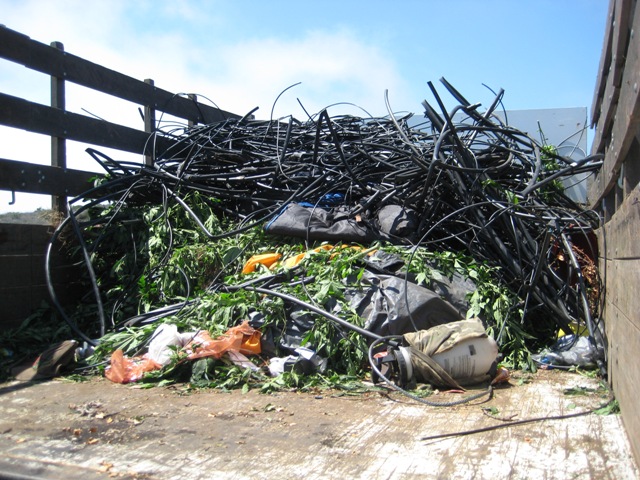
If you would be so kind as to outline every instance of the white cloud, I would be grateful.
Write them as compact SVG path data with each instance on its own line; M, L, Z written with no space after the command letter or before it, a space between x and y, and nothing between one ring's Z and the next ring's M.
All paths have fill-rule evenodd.
M295 97L300 99L310 113L315 113L320 109L334 102L352 102L368 110L375 110L376 114L381 114L384 107L383 97L385 89L393 91L402 89L402 82L391 59L387 58L378 48L360 42L347 32L313 32L300 39L255 39L233 46L223 53L222 68L230 81L217 79L216 86L229 92L229 97L252 99L268 103L260 106L271 108L271 104L282 90L295 83L301 82L300 86L284 94L278 103L277 116L301 111Z

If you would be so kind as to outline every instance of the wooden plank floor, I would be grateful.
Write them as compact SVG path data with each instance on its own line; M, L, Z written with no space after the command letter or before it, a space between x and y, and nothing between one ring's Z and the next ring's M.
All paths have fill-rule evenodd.
M327 392L276 394L203 391L191 394L168 388L141 389L134 386L115 385L101 379L77 384L61 380L38 384L9 383L0 385L0 478L141 478L174 479L214 478L221 479L331 479L335 478L400 479L637 479L638 473L620 416L592 414L516 425L505 421L578 414L597 407L607 400L597 381L578 374L556 371L540 371L534 375L515 375L508 385L496 390L494 397L458 407L428 407L397 394L338 395ZM428 440L424 437L501 425L497 430ZM459 394L441 392L429 399L441 401L459 398Z

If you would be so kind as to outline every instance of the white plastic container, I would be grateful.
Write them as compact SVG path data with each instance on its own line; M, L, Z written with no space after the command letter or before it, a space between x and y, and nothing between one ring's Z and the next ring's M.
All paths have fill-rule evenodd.
M431 357L461 385L474 383L478 383L485 380L487 375L496 361L498 354L498 346L494 339L488 336L487 337L470 339L459 343L450 349L436 354Z

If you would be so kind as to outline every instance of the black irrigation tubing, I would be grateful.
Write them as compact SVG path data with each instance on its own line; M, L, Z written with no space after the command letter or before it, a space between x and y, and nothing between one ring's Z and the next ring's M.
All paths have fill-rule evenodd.
M578 172L596 172L603 162L599 155L576 161L556 155L522 132L508 126L494 116L505 92L501 90L484 113L442 78L442 83L458 104L448 111L432 82L427 83L438 107L423 101L425 122L420 128L412 127L412 115L395 117L385 96L389 117L330 116L327 108L303 122L289 116L287 120L228 119L214 124L179 128L153 133L174 143L165 151L153 150L154 166L139 166L117 161L92 149L89 153L107 172L110 178L70 203L100 203L90 198L142 207L162 205L165 213L169 204L178 204L211 241L229 237L267 222L290 204L303 201L322 209L328 195L341 194L339 204L375 230L377 214L383 207L395 204L415 213L419 220L414 231L405 237L388 237L394 243L440 250L459 250L499 268L500 279L512 290L524 296L523 303L555 320L560 329L576 322L590 325L590 333L598 326L600 305L587 306L587 289L601 290L601 285L582 275L572 250L575 243L589 243L586 253L592 260L598 256L588 237L599 225L599 218L556 188L556 183ZM219 216L236 223L226 232L210 232L189 200L194 193L210 201L209 205ZM91 238L79 223L78 242L92 252ZM147 144L152 148L159 143L153 135ZM172 219L164 218L170 232Z
M584 411L568 414L556 415L552 415L541 417L536 417L519 420L515 420L503 423L461 431L451 432L426 436L420 437L419 441L431 441L454 437L458 437L481 433L523 425L531 423L540 423L553 420L564 420L597 413L597 409L591 409Z
M338 325L346 328L370 339L371 340L379 340L381 337L375 333L348 322L342 318L312 304L304 301L294 296L276 290L259 287L245 286L244 289L257 292L262 294L275 296L288 302L293 303L324 317ZM231 291L240 289L237 287L227 286L227 290Z

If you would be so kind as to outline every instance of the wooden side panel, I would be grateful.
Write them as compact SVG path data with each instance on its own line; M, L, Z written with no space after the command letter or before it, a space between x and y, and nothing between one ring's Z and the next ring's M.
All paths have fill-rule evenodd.
M37 308L38 300L33 296L37 294L37 287L34 283L34 262L43 261L44 248L48 227L44 226L0 224L0 286L0 305L2 305L2 315L1 328L9 328L17 326L33 311ZM40 275L39 284L43 285L42 279L44 275Z
M53 230L51 226L39 225L0 224L0 328L4 329L17 327L30 315L36 311L44 302L49 302L49 295L46 283L45 272L45 254L48 241ZM57 290L61 291L63 299L68 297L74 281L79 277L75 267L68 265L65 259L55 253L52 257L52 270Z
M49 237L49 232L53 232L53 227L41 225L39 226L15 224L0 224L0 255L30 255L36 253L44 253L44 248Z
M602 169L589 187L589 203L602 213L605 223L598 231L600 258L600 274L605 284L605 293L603 317L607 337L609 381L620 404L623 420L636 460L640 459L640 398L637 393L637 386L640 382L640 371L637 367L640 353L640 295L637 290L640 283L640 36L640 8L637 0L610 0L607 28L592 110L592 122L597 124L591 153L603 153L605 157Z
M637 386L640 381L640 369L638 369L638 355L640 351L640 330L638 326L638 314L632 317L627 317L614 303L607 299L605 308L607 321L609 381L621 408L622 418L635 458L640 458L640 416L636 413L639 405ZM640 271L640 260L626 262L616 268L617 272L628 280L635 278L635 286L640 278L637 272ZM620 278L614 283L619 285L625 282ZM634 286L633 291L637 294Z
M600 251L604 257L609 260L640 259L640 185L636 185L634 189L627 197L625 201L612 217L599 231Z
M598 232L599 245L601 254L600 263L600 273L605 283L605 301L604 318L607 336L609 381L620 404L623 419L636 459L640 458L640 417L636 413L640 403L637 393L637 386L640 382L640 371L637 367L640 353L640 296L637 289L640 283L640 185L636 185L612 217Z

